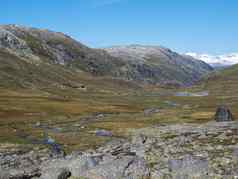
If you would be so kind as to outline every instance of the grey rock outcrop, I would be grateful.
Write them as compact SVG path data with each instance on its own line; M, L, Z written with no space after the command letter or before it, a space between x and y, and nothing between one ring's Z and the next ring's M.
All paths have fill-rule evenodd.
M149 170L146 165L145 159L139 157L126 155L124 156L113 156L103 153L105 154L93 155L88 154L80 156L70 156L64 159L59 159L45 163L41 169L42 174L41 179L59 179L56 177L63 176L69 176L76 177L80 178L80 177L92 179L101 179L124 178L128 178L139 179L145 176L149 176Z
M86 178L95 179L104 179L121 178L130 179L128 178L139 179L150 175L148 169L145 164L145 161L141 159L136 158L131 156L127 156L120 159L117 159L103 164L91 169L92 170L87 171L84 175Z
M27 59L31 59L31 61L38 61L39 59L39 57L35 56L33 53L33 52L26 42L9 31L5 29L1 26L0 27L0 49L4 49L8 51L10 53Z
M49 168L48 171L44 171L41 176L40 179L67 179L71 176L71 172L67 169L63 168L59 168L55 167L56 168Z
M98 162L94 157L83 155L73 155L65 158L52 160L45 163L41 166L41 170L44 175L49 176L51 176L52 171L57 171L59 172L63 170L61 169L65 169L67 171L69 171L72 176L76 177L80 177L82 174L84 172L94 167L98 164Z
M4 152L0 152L0 179L29 179L35 177L39 177L41 174L39 167L43 161L47 160L51 157L44 152L32 152L34 151L27 152L21 151L15 150L17 151L10 151L12 152L7 151L6 153Z
M33 171L28 171L20 169L12 169L10 170L0 169L0 179L30 179L34 177L38 177L40 176L40 172L39 171L31 172Z
M196 177L207 177L208 169L208 163L207 159L202 158L198 157L194 157L189 155L187 155L179 159L172 159L168 161L168 164L169 170L175 179L176 178L182 178L191 177L189 178Z

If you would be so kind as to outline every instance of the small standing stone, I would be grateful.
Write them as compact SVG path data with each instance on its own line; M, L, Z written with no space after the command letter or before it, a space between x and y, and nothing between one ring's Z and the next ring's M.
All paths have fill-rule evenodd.
M225 106L220 106L219 108L218 106L215 116L215 120L218 122L222 122L233 121L234 119L232 114L229 108Z

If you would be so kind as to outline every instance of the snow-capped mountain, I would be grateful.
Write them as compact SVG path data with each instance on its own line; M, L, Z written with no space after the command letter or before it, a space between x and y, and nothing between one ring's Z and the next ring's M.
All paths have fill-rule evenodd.
M232 66L230 65L238 64L238 53L234 53L221 55L215 55L203 54L191 53L187 53L185 54L193 57L197 59L199 59L207 63L216 68L223 67Z

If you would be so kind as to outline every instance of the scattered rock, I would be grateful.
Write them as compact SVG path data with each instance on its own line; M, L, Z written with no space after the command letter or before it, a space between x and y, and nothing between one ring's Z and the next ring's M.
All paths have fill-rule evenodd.
M180 106L178 104L172 101L164 101L164 103L172 107Z
M63 84L62 83L62 88L68 88L66 87L71 88L82 90L87 90L86 86L82 84L72 83L73 82L68 82Z
M54 139L47 135L49 134L45 133L44 136L44 138L42 142L40 143L50 146L51 150L51 156L56 157L63 157L65 156L65 152L61 145L60 145L57 143L56 143Z
M39 122L36 122L35 127L40 127L41 126L41 122L37 121Z
M51 158L48 150L48 155L40 155L35 152L11 152L7 150L4 154L0 149L0 179L13 179L9 176L13 176L18 179L25 178L40 177L43 179L53 178L66 179L71 175L72 178L107 179L121 178L122 179L139 179L149 177L152 179L163 178L227 178L238 175L238 153L237 149L238 137L238 124L236 121L232 122L223 122L219 123L214 121L204 124L189 124L161 125L140 129L135 129L129 132L132 136L132 140L120 139L116 139L94 150L90 150L83 152L75 152L64 157Z
M220 106L219 108L218 106L215 116L215 120L218 122L222 122L233 121L234 119L232 114L229 108L225 106Z
M95 118L100 119L105 117L105 114L101 113L97 113L96 115L95 113Z
M156 108L147 108L149 109L144 109L144 116L147 117L151 116L153 114L161 112L160 111L160 109Z

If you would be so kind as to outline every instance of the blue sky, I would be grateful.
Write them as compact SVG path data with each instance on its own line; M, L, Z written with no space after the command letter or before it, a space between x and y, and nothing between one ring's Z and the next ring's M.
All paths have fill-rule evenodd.
M181 53L188 52L207 53L218 54L234 52L238 51L238 0L1 0L0 21L1 24L17 24L49 29L63 32L92 47L105 47L113 45L135 44L154 45L160 45L168 47Z

